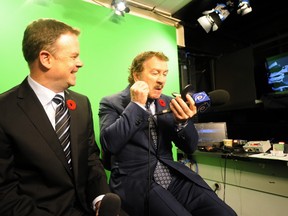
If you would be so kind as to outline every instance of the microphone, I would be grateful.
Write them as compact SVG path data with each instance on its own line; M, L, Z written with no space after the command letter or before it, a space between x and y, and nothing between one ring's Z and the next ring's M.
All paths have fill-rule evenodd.
M197 108L197 113L202 113L206 111L212 106L218 106L226 104L229 100L230 99L230 95L226 90L220 89L209 92L208 94L203 91L201 92L195 93L193 88L191 84L188 84L181 92L181 98L187 103L186 94L190 94L190 95L193 99ZM171 110L169 109L165 109L155 115L159 115L171 112ZM174 93L171 95L180 95Z
M213 106L217 106L226 104L230 99L230 95L227 90L221 89L217 89L219 90L215 90L208 93L209 97L211 101L211 105Z
M121 201L120 197L116 194L112 193L106 193L101 202L99 210L99 216L118 216L120 212L121 206Z

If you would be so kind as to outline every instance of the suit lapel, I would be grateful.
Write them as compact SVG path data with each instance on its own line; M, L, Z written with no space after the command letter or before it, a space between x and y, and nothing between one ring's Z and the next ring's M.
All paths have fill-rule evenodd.
M131 101L130 92L130 87L132 86L128 85L128 87L120 93L122 106L123 108L122 113L123 111L127 106L130 102ZM148 141L149 139L149 129L148 116L144 127L148 128L144 130L145 136L146 134ZM156 150L155 146L153 142L152 138L150 138L150 147L151 145L154 153Z
M155 100L156 113L159 113L163 111L164 110L169 109L169 105L170 101L165 100L161 95L160 98Z
M159 113L163 111L163 110L170 109L169 105L170 101L169 100L165 98L161 95L160 98L155 101L156 114L157 113ZM170 115L166 114L160 114L162 115L157 115L157 121L159 126L159 122L164 122L164 119L168 117ZM158 135L158 149L160 149L161 148L162 138L161 134L159 132Z
M55 153L58 158L62 163L65 167L67 171L71 174L68 164L61 145L58 139L54 129L51 124L43 107L36 95L29 85L26 78L19 88L18 99L18 104L21 108L25 114L35 127L35 130L40 134Z
M78 155L79 155L78 152L77 136L79 129L78 131L78 126L77 122L79 121L78 116L79 116L77 106L77 102L72 96L68 90L66 90L65 93L65 100L72 100L76 105L76 109L74 110L68 108L71 118L70 119L70 140L71 154L72 164L74 175L75 176L77 176L79 170L78 163L79 160Z

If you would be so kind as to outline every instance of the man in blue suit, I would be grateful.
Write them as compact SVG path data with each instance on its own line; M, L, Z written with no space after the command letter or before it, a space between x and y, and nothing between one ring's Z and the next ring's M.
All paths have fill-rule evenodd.
M189 216L193 215L214 216L235 216L235 212L216 195L200 176L181 163L174 161L172 155L172 142L180 149L188 154L192 154L197 147L198 135L191 118L198 112L191 96L186 94L187 103L179 96L172 98L162 94L168 73L168 57L160 52L147 51L142 53L135 57L130 67L129 86L119 93L101 99L99 113L101 130L100 134L104 163L107 169L111 169L110 183L111 189L121 197L124 210L134 216ZM168 178L164 173L160 179L155 175L159 167L168 169ZM151 103L148 110L146 105L148 100Z

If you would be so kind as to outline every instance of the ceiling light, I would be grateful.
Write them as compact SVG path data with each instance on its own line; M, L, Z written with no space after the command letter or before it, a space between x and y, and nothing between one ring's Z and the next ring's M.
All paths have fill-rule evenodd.
M235 4L236 0L226 0L226 1L225 5L224 3L217 4L217 6L213 9L212 10L203 12L204 16L201 17L197 20L204 30L208 33L212 30L212 31L216 31L224 20L228 17L230 13L231 13L237 9L237 13L241 15L246 15L246 14L251 12L252 10L249 0L241 0L237 1L238 5L236 2Z
M204 16L201 17L197 20L199 23L207 33L211 31L216 31L224 20L228 17L230 13L228 9L225 4L217 4L217 6L213 9L212 10L203 12Z
M125 13L129 13L130 11L129 6L128 8L126 0L112 0L112 1L111 5L114 10L114 13L118 15L124 16Z
M246 14L251 12L252 10L252 8L251 8L249 0L239 0L238 9L237 8L237 13L241 15L246 15Z

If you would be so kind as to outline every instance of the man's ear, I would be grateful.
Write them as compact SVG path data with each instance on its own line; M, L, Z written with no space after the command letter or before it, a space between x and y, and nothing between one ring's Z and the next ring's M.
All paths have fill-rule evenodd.
M39 56L39 60L42 66L48 69L50 69L52 66L52 60L53 56L50 54L51 53L45 50L41 50L43 51L40 51Z
M140 80L140 73L134 72L133 73L133 77L135 82Z

